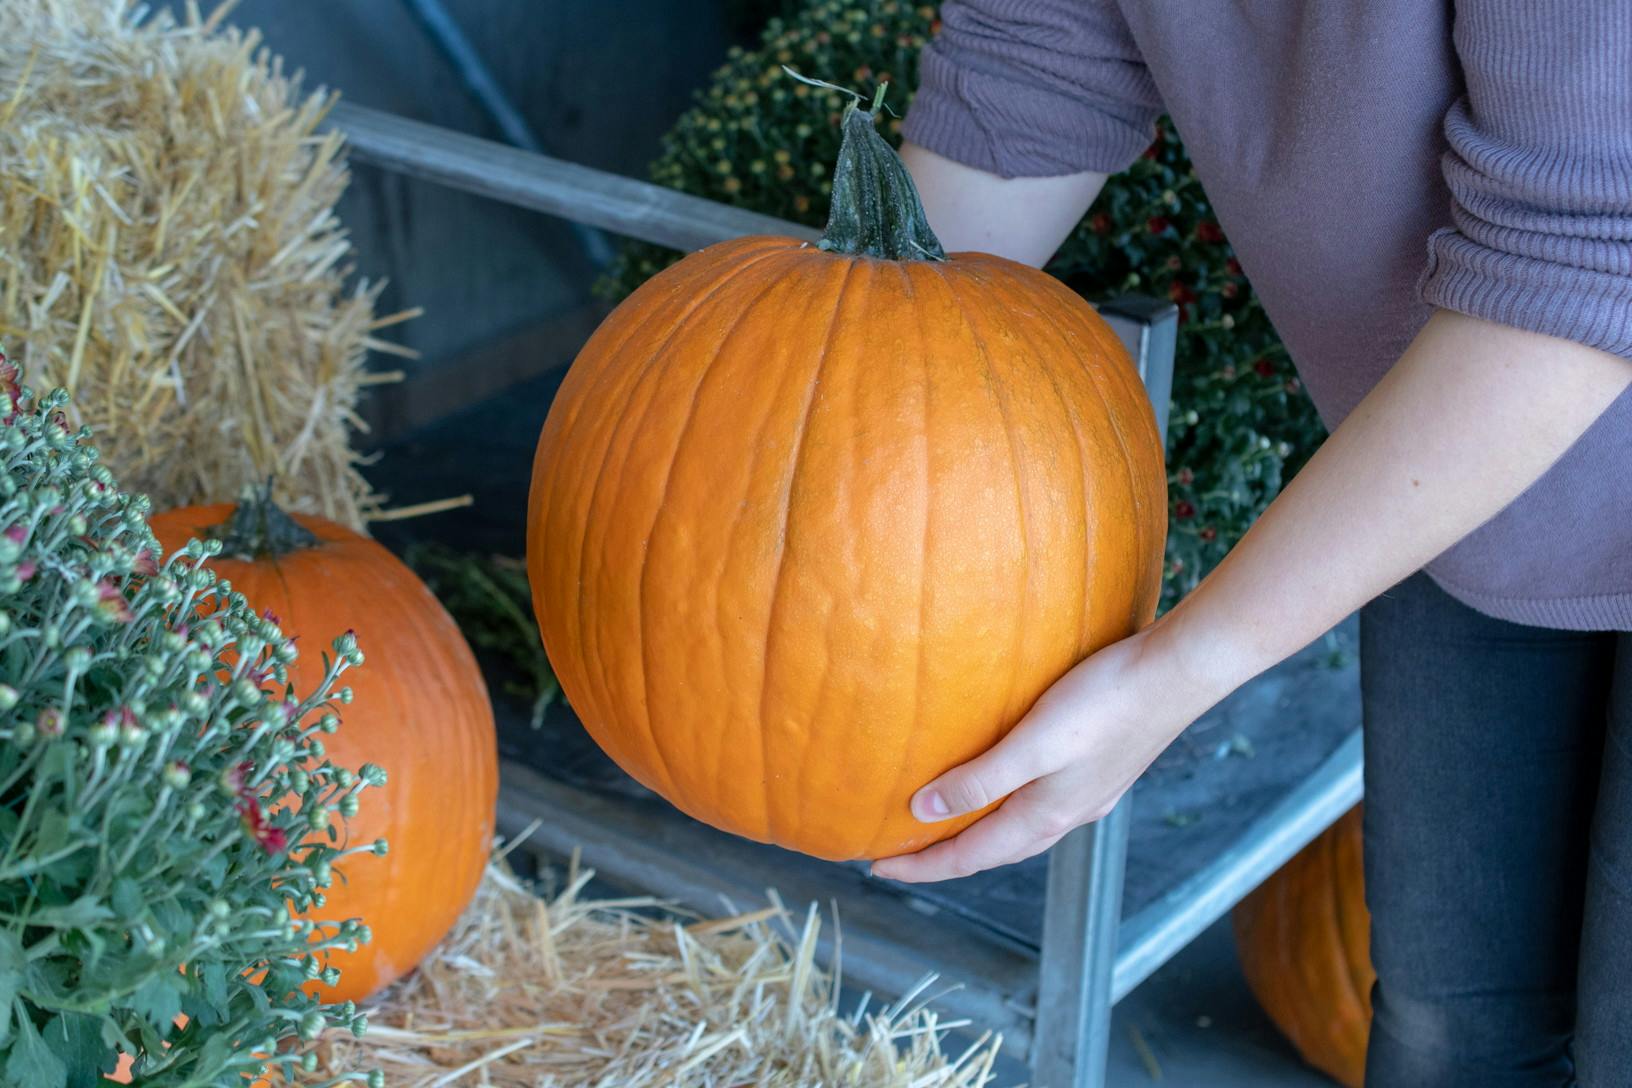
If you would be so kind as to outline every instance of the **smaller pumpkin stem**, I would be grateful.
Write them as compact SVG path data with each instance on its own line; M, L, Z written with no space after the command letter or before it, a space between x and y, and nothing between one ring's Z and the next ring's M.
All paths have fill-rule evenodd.
M853 91L803 76L784 66L785 71L803 82L848 94L853 99L843 114L840 152L832 174L831 206L826 229L817 246L830 252L892 260L946 260L945 250L930 227L912 176L892 146L878 132L873 121L883 106L888 83L880 84L869 108L863 108L864 98Z
M211 536L221 541L223 555L248 560L260 560L276 558L317 545L318 538L275 504L272 498L272 481L269 477L263 486L246 486L233 515L224 523L213 530Z

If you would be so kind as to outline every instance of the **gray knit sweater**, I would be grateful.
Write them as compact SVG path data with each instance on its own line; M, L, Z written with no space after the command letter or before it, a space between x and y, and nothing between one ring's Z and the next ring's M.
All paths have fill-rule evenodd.
M922 86L906 121L906 137L942 155L1007 177L1122 170L1149 144L1158 113L1170 113L1238 256L1328 425L1336 426L1393 363L1437 306L1569 339L1632 359L1632 0L1048 0L946 0L941 31L924 56ZM1524 496L1428 566L1436 580L1459 599L1493 616L1551 627L1632 630L1632 397L1630 390Z

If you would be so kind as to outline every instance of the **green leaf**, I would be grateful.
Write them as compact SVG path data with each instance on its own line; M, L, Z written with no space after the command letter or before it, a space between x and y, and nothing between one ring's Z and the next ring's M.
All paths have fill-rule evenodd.
M79 1013L62 1013L48 1022L42 1034L43 1041L65 1065L68 1088L97 1088L102 1074L110 1072L116 1067L116 1054L104 1043L102 1027L105 1017L95 1017Z
M190 1022L202 1027L214 1026L227 1022L230 997L228 986L226 966L218 961L209 961L188 973L194 984L187 988L182 1000L182 1010L188 1017Z
M33 849L36 856L54 853L67 845L71 837L71 825L68 815L60 810L52 809L41 813L39 829Z
M18 1030L17 1038L5 1067L5 1083L13 1088L66 1088L67 1069L63 1061L54 1055L27 1016L17 1018Z
M83 928L114 919L114 914L96 895L85 895L66 905L45 908L35 913L29 920L30 925L69 929Z
M8 930L0 930L0 1048L4 1047L11 1035L12 1006L26 967L26 961L19 938Z
M196 875L200 884L205 887L213 889L221 887L225 878L229 862L225 853L217 853L206 862L198 867Z
M109 899L116 916L122 921L128 922L136 919L142 911L144 904L144 898L141 887L135 880L127 876L121 876L113 883Z
M181 1011L181 977L166 971L158 971L145 980L133 993L131 1005L138 1014L163 1030L170 1024Z

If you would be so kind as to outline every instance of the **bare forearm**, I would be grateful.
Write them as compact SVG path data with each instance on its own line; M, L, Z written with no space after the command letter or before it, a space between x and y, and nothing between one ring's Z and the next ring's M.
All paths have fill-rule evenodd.
M1363 603L1415 571L1500 510L1549 468L1632 381L1632 363L1590 348L1442 311L1433 318L1393 369L1347 418L1211 576L1159 624L1161 637L1214 686L1226 691L1308 643Z
M922 198L931 226L948 252L975 251L995 254L1038 267L1045 263L1080 220L1102 188L1107 176L1099 173L1084 173L1054 177L1005 179L951 160L909 143L900 150Z

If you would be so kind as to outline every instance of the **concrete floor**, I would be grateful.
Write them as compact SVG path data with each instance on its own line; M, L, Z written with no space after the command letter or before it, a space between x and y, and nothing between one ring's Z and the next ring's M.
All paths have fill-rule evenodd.
M1333 1088L1333 1082L1303 1064L1264 1016L1247 989L1237 966L1233 939L1226 919L1206 932L1118 1006L1113 1017L1108 1088L1305 1088ZM998 1070L997 1086L1008 1088L1027 1084L1027 1070L1021 1062L1005 1060ZM1055 1086L1027 1085L1031 1088L1051 1088Z

